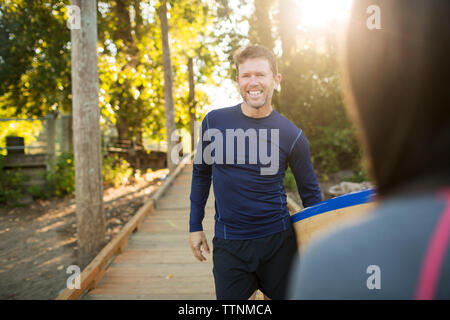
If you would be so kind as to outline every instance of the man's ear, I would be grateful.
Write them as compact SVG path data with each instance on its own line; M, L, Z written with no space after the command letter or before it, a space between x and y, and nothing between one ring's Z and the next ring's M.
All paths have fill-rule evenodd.
M282 77L282 75L278 73L275 78L275 79L277 86L281 83Z
M278 73L275 77L275 88L278 92L280 88L280 85L282 78L281 74Z

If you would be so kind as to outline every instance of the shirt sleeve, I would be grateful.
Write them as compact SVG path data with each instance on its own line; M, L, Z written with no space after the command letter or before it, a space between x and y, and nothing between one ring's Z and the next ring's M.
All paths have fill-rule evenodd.
M302 200L303 205L305 208L313 205L323 200L322 199L321 193L311 160L309 144L303 132L300 132L297 137L290 151L288 162L295 178L299 194Z
M190 232L203 231L202 223L205 212L205 207L209 194L211 184L212 170L211 164L207 164L203 159L203 152L209 141L203 141L203 136L208 127L208 114L203 121L201 127L201 135L197 147L197 151L194 159L192 180L190 198L190 215L189 228Z

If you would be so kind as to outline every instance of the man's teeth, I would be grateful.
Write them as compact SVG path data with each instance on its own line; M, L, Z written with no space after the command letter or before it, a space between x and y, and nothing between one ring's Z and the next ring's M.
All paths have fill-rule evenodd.
M256 96L262 93L262 91L249 91L249 95L254 96Z

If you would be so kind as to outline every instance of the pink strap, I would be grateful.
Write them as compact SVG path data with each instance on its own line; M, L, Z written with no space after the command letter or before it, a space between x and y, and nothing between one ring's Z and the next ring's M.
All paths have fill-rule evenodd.
M436 227L428 245L421 267L419 279L415 294L415 299L420 300L431 300L435 297L437 286L443 263L444 258L445 258L450 240L450 188L439 194L444 196L446 204L443 212L440 217Z

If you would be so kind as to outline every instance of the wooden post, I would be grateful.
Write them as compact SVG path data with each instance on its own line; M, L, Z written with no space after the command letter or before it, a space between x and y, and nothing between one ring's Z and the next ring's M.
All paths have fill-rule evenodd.
M61 117L62 137L62 142L61 151L64 152L73 152L73 139L72 120L72 116L67 115L69 116L63 116Z
M194 141L195 133L196 109L195 92L194 72L193 67L193 58L189 56L188 61L189 84L189 92L188 103L190 120L190 124L191 146L191 152L194 152L195 146L196 141Z
M163 0L158 10L161 26L161 33L163 57L164 83L165 117L167 142L167 161L170 172L172 172L176 165L172 160L171 154L178 141L172 141L171 136L175 129L175 118L174 103L172 89L173 84L172 69L170 54L170 49L168 37L169 29L167 14L167 7L166 0Z
M98 95L99 87L99 79L97 65L97 12L95 0L72 0L70 5L79 7L80 19L79 28L71 28L72 65L73 133L74 142L75 190L79 259L80 267L84 267L103 247L105 243L105 219L103 209L103 189L102 168L99 99Z
M50 114L46 116L46 128L47 158L47 170L51 168L54 164L55 156L55 124L55 116L52 114Z

